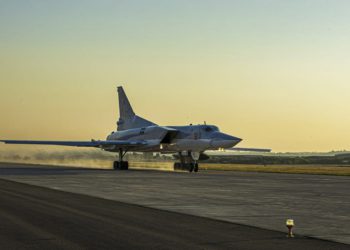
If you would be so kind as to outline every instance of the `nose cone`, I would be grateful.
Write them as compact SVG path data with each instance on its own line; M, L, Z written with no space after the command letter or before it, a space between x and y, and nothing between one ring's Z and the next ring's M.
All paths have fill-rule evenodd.
M211 146L216 149L219 148L230 148L234 146L239 143L242 139L224 133L218 132L214 133L213 133L212 139L211 142Z

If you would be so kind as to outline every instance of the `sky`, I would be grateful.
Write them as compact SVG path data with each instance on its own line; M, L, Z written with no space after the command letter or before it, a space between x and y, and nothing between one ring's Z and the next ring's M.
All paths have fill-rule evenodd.
M192 0L102 1L0 0L0 139L76 140L105 139L106 135L116 128L118 113L116 86L123 86L137 114L161 125L180 125L206 123L216 125L224 132L244 139L239 146L271 148L276 152L350 150L350 42L350 1L344 0L268 0L196 1Z

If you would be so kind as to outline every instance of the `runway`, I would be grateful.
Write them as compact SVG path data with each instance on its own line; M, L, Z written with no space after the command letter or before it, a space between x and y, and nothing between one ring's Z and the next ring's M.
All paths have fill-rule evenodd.
M110 203L141 208L130 204L143 205L142 209L155 208L153 217L158 213L204 220L221 224L214 231L212 227L203 228L198 234L203 235L207 230L216 237L207 242L216 242L210 248L228 248L236 245L240 249L264 249L261 242L266 242L266 249L272 249L272 245L285 249L290 246L294 248L302 245L292 245L301 242L304 249L334 249L326 244L336 244L336 249L350 249L349 245L338 244L325 241L312 240L299 236L304 235L346 243L350 244L350 223L348 214L350 210L350 199L347 194L350 186L350 179L345 177L310 175L227 172L212 171L195 174L172 172L131 170L119 172L104 170L90 170L24 165L0 164L0 178L60 190L108 199ZM296 223L295 231L300 238L290 240L286 239L284 222L288 218L293 218ZM99 207L103 208L94 201L73 209L83 212L86 209ZM175 245L172 248L206 248L199 241L197 246ZM165 220L160 218L163 227L171 225L171 218ZM32 196L29 188L22 188L20 192L29 191L20 197ZM223 225L230 225L231 231L225 234L228 228L218 229ZM195 223L189 223L188 228L196 227ZM42 189L46 192L57 192L54 190ZM83 223L81 219L77 219L77 225ZM106 200L90 197L86 197L90 199L97 199L106 202ZM149 224L140 220L141 226ZM321 244L317 246L310 245L306 248L306 244ZM112 209L118 214L119 207ZM256 242L251 246L244 245L252 242ZM317 242L319 243L305 243L304 241ZM45 206L41 204L41 209L45 210ZM71 194L63 193L68 195L79 196L76 194ZM171 234L175 234L178 230L174 230ZM134 213L129 216L139 216ZM250 235L242 229L251 232ZM179 219L175 218L174 225ZM190 214L206 218L199 218ZM133 228L139 230L138 225ZM48 217L52 213L47 212ZM2 192L1 197L5 196ZM164 212L171 211L176 213ZM46 222L51 220L47 218Z
M65 192L8 181L0 180L1 189L0 194L0 249L7 249L142 249L270 249L293 249L297 248L312 249L348 249L347 245L301 237L293 239L287 239L283 233L255 228L193 216L159 210L113 201Z

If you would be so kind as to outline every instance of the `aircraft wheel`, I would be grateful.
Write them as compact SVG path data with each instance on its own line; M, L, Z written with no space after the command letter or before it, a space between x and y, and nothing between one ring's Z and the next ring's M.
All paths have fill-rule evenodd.
M193 172L194 168L195 168L195 164L194 163L190 163L189 166L189 172Z
M194 172L198 172L199 168L199 167L198 163L195 163L194 170Z
M117 170L128 170L128 163L127 161L123 161L119 162L120 161L114 161L113 166L114 169Z
M128 170L128 161L122 161L121 164L121 168L119 169L124 170Z
M113 169L115 170L119 169L119 162L118 161L114 161L113 164Z

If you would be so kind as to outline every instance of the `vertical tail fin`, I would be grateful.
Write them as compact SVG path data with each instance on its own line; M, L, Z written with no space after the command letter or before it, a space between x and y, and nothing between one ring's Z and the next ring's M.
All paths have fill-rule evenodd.
M145 119L140 117L135 114L125 93L123 89L124 88L120 86L116 89L118 90L119 104L119 112L120 116L118 121L117 124L117 130L119 131L128 129L145 127L155 125L157 125Z
M136 115L135 114L125 93L122 87L117 87L117 88L119 100L119 108L120 118L132 118Z

